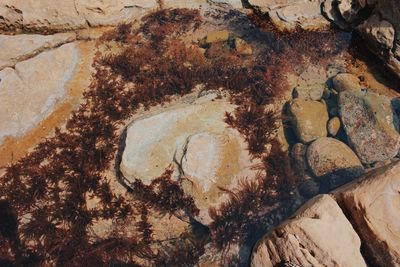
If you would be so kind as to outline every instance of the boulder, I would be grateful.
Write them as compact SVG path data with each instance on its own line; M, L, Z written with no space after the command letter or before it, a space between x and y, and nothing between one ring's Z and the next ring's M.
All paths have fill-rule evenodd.
M247 150L247 146L242 136L235 130L227 127L224 121L226 112L232 112L235 106L224 100L218 100L210 101L211 95L207 95L190 104L183 104L167 109L163 109L157 114L149 114L137 119L127 127L125 145L120 166L120 170L126 179L132 181L136 178L149 185L153 179L159 176L170 166L174 166L174 179L181 182L184 191L194 199L195 203L200 209L200 214L197 218L200 222L207 224L211 222L208 212L208 208L217 206L228 197L219 188L231 189L238 185L239 179L247 177L252 178L257 173L251 167L259 161L253 163Z
M332 83L334 88L337 92L350 91L354 91L361 90L360 82L359 78L351 74L347 73L340 73L333 77L332 79Z
M317 101L306 100L300 99L294 99L290 104L289 108L289 112L292 121L292 125L297 136L300 141L304 143L308 143L318 138L327 136L327 123L329 118L326 105L324 103Z
M375 93L370 90L364 90L362 91L344 91L339 94L339 111L343 127L347 135L349 143L363 163L369 164L390 159L396 156L400 147L400 136L398 132L399 123L399 119L392 106L392 98Z
M400 162L396 162L386 166L373 170L360 179L340 188L335 192L335 196L343 210L347 211L348 216L365 246L368 255L371 261L371 266L385 266L392 267L400 265L400 244L399 240L400 232L400 223L399 219L400 209Z
M383 20L376 14L369 18L360 25L358 26L358 30L362 36L369 44L375 51L388 51L392 49L394 45L395 35L395 30L393 26L389 21Z
M328 137L324 137L316 140L307 148L307 161L312 173L329 188L336 187L363 174L364 169L360 161L352 150L347 145L336 139Z
M16 137L21 137L31 129L38 125L38 123L52 113L58 103L64 99L66 95L66 85L73 75L77 65L79 57L79 53L75 43L71 43L52 50L46 51L28 60L20 62L15 65L15 69L10 68L6 68L0 71L0 145L6 136Z
M0 70L6 67L13 67L17 62L28 59L45 50L57 47L63 44L74 41L76 38L76 33L58 33L60 34L48 35L29 34L11 35L0 35L0 46L2 49L0 52Z
M342 17L346 22L350 23L355 22L358 18L359 20L359 13L365 6L366 8L366 0L341 0L339 1L338 2L338 9Z
M294 265L289 266L335 266L358 267L367 266L360 252L361 243L357 234L338 205L332 197L328 195L319 195L308 202L291 218L275 229L264 236L256 245L252 254L250 267L274 267L286 262Z

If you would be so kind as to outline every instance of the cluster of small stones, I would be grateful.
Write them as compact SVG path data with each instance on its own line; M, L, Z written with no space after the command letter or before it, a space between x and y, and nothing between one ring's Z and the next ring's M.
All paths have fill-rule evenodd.
M293 92L293 97L288 106L288 113L295 138L291 151L295 173L302 182L299 187L299 191L303 197L309 198L321 192L327 192L356 178L372 168L390 163L398 155L400 147L399 120L399 98L383 95L369 88L363 88L358 77L348 73L340 73L326 81L326 85L320 85L308 87L296 87Z

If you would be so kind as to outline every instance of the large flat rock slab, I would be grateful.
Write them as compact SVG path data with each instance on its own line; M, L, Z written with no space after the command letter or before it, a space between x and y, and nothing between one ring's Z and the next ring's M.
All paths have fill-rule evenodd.
M0 70L6 67L13 67L17 62L25 60L34 56L45 50L49 49L54 48L63 44L74 41L76 38L76 33L58 33L60 34L48 35L29 34L11 35L0 35L0 47L2 48L0 51Z
M227 198L220 188L231 189L238 185L240 179L246 178L250 179L254 177L256 173L252 168L254 164L247 150L247 145L243 138L236 130L229 128L224 121L226 112L231 112L235 106L224 100L211 100L206 96L189 105L185 104L161 110L159 114L152 114L136 120L127 127L125 145L120 166L121 171L125 178L131 181L139 179L146 184L150 184L153 179L158 177L170 166L174 167L174 178L180 182L185 192L194 198L195 203L200 210L200 214L197 219L206 225L211 222L208 212L209 207L217 206Z
M159 6L156 0L69 0L62 1L46 0L36 1L38 0L5 0L0 3L0 30L9 30L22 29L34 31L60 31L83 28L94 26L116 25L125 21L137 19L144 15L148 11L158 8Z
M400 161L392 164L373 171L365 175L362 179L358 180L339 189L335 194L341 207L346 210L358 234L368 249L368 255L373 258L374 262L377 266L400 266L400 199Z
M334 199L328 195L320 195L309 201L290 219L266 235L258 242L253 251L251 262L251 267L274 267L286 262L298 266L337 266L358 267L367 266L361 254L360 250L361 242L355 231Z
M66 85L73 75L79 59L79 53L75 43L71 43L62 46L53 50L46 51L31 59L17 63L14 69L10 68L6 68L0 71L0 144L3 142L5 137L20 137L38 125L38 123L51 114L59 102L61 102L66 96Z

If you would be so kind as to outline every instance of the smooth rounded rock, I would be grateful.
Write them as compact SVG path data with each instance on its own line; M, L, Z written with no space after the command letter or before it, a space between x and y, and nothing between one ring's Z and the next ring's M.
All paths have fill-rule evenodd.
M334 136L336 136L340 129L341 125L340 119L337 117L332 117L328 122L328 131L329 135Z
M359 78L351 74L347 73L340 73L335 76L332 80L333 85L335 90L338 92L348 91L355 90L361 90L361 88Z
M307 162L313 174L320 180L325 183L329 188L338 186L363 174L364 170L363 166L356 155L347 145L336 139L328 137L320 138L315 141L308 147L307 154Z
M291 116L292 121L292 125L297 136L300 141L304 143L308 143L318 138L327 136L327 127L326 127L328 119L329 119L326 104L318 101L298 99L294 99L290 104L289 109L289 113Z

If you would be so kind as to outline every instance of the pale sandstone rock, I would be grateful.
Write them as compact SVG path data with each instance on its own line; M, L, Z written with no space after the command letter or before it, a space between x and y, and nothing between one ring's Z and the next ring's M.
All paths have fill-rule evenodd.
M329 22L322 16L321 12L320 1L306 1L301 3L293 4L277 8L270 11L268 13L272 21L280 30L285 31L291 31L300 28L308 30L314 30L323 28L328 26Z
M60 34L48 35L27 34L15 35L0 35L0 46L3 50L0 50L0 70L6 67L10 67L14 66L17 62L28 59L45 50L59 46L66 43L74 41L76 38L76 33L58 33Z
M55 31L72 29L85 28L90 26L109 25L115 25L124 21L139 18L145 14L145 11L153 10L158 8L157 0L75 0L56 1L50 0L4 0L0 5L0 17L4 17L0 21L0 29L24 28L30 30L57 30Z
M193 196L196 204L200 209L200 214L197 219L207 225L211 220L208 214L208 208L219 205L227 197L218 187L230 189L237 185L240 178L252 177L256 174L251 168L253 164L247 151L245 141L236 130L228 128L224 121L226 111L232 111L234 106L223 100L209 101L206 96L192 104L174 107L157 114L134 121L127 129L127 135L120 168L124 177L131 181L135 178L142 180L145 184L149 184L155 178L161 175L167 167L171 165L175 167L174 177L180 181L186 193Z
M251 267L271 267L278 266L283 262L289 262L297 266L302 266L306 267L315 266L335 266L358 267L367 266L360 252L361 243L359 238L351 225L334 199L328 195L320 195L311 200L306 204L290 219L271 232L267 234L258 242L253 251L251 259Z
M308 165L315 176L321 180L328 189L341 185L348 181L358 177L365 171L360 161L353 151L345 144L336 139L328 137L323 138L319 138L310 145L307 150L307 159Z
M209 224L212 221L208 214L208 209L213 206L216 207L226 199L226 195L221 192L220 187L230 189L238 185L239 178L245 178L250 175L255 176L251 169L252 163L249 155L246 149L247 146L243 139L234 131L227 129L224 133L216 134L202 132L189 137L182 153L182 171L181 176L185 178L182 181L182 185L186 193L192 196L195 200L196 205L200 210L199 221L205 224Z
M223 42L228 41L230 34L228 30L222 30L218 31L210 32L202 41L201 39L201 43L208 44L219 42Z
M341 207L346 210L357 232L368 250L368 255L372 257L377 266L386 266L391 267L400 265L400 244L399 240L400 232L400 222L399 218L400 210L400 163L398 162L392 164L370 172L360 179L337 190L335 194Z
M316 85L306 86L297 86L293 91L293 97L305 100L312 100L317 101L321 100L325 88L324 85L320 84L314 84Z
M296 134L300 141L304 143L308 143L318 138L327 136L327 123L329 118L326 105L321 102L308 100L296 99L291 102L289 109L289 112L291 116L292 120L292 124L294 128Z
M23 135L33 128L53 111L56 106L66 95L65 87L68 82L74 73L78 61L79 55L78 50L75 44L71 43L49 51L44 52L33 58L16 64L15 69L6 68L0 72L0 144L6 136L19 137Z
M368 164L387 160L395 157L399 150L400 146L399 123L399 119L392 106L392 98L378 94L370 90L364 90L362 91L344 91L339 94L339 110L342 123L350 144L362 162Z

